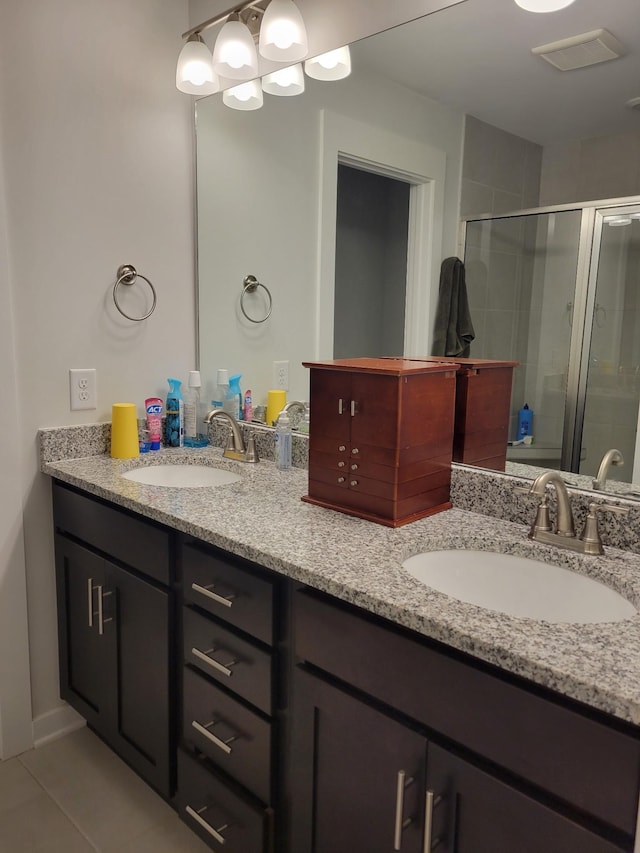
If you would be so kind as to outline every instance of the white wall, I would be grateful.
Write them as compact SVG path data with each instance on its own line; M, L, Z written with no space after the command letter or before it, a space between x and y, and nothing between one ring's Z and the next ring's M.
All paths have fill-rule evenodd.
M36 434L38 427L109 420L111 402L129 399L141 405L146 395L166 389L166 376L185 376L195 361L194 326L191 99L175 90L175 61L187 20L187 0L32 0L28 3L2 4L0 12L0 86L2 133L0 149L5 176L9 274L1 267L0 346L3 359L3 464L1 548L0 633L5 661L10 649L25 650L20 533L16 511L23 503L32 700L31 712L22 685L11 687L0 671L0 719L14 705L15 691L21 690L23 714L33 714L36 741L65 724L65 712L59 710L55 594L49 479L38 473ZM136 325L117 314L110 295L118 265L127 262L152 279L158 292L158 306L150 320ZM98 410L69 412L67 371L71 367L95 367L98 375ZM24 739L4 737L3 757L25 748ZM19 393L12 395L12 375L15 371Z

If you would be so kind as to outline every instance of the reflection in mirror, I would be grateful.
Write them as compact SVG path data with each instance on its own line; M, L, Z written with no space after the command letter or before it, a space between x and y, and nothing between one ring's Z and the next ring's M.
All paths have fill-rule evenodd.
M218 366L242 373L259 406L273 382L272 361L290 360L290 398L307 399L308 387L302 360L333 357L336 262L337 169L341 151L375 167L393 160L392 144L420 145L445 167L393 164L395 171L418 174L431 196L420 211L435 211L422 255L409 244L409 273L417 267L419 286L405 296L405 354L429 353L440 261L451 255L465 256L476 336L471 355L520 360L512 396L515 411L527 401L534 411L535 448L550 455L530 461L571 471L590 482L606 449L620 447L626 464L612 473L616 481L633 481L637 419L635 303L632 282L638 254L633 236L640 223L604 228L605 204L588 208L590 234L602 236L602 270L582 268L586 250L583 206L595 199L626 199L640 195L638 115L624 105L639 93L631 88L640 77L640 22L636 0L581 0L556 15L530 15L508 0L471 0L352 46L353 77L332 85L308 79L306 92L297 98L266 97L262 111L240 115L224 108L218 95L197 102L199 313L200 366L204 377L213 377ZM597 26L609 29L626 50L622 58L563 73L530 52L533 47L592 30ZM274 297L273 317L259 328L249 328L237 307L243 279L249 272L268 285ZM617 261L621 278L605 293L603 274ZM544 214L504 218L504 213L542 207ZM459 215L469 222L465 245L459 241Z

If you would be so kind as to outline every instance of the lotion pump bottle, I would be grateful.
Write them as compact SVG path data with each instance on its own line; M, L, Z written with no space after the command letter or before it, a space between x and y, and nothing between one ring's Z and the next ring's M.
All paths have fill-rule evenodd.
M275 457L276 467L280 470L288 469L292 467L292 435L290 421L286 413L284 413L279 416L276 426L275 433Z

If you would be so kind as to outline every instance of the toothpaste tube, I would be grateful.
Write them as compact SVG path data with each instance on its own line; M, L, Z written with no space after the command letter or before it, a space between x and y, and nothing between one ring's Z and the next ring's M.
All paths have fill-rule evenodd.
M163 403L162 399L156 397L154 398L147 398L145 402L146 422L151 444L151 450L158 450L161 448Z

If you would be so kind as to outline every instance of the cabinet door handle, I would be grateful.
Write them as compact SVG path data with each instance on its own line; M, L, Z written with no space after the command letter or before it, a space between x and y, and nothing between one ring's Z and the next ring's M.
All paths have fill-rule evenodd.
M222 596L212 591L214 585L212 584L207 587L202 586L194 582L192 585L192 589L196 592L213 600L218 603L230 608L236 596L233 592L226 596Z
M232 748L228 745L237 739L237 735L233 735L225 740L220 739L209 730L212 726L216 725L219 721L215 720L203 725L194 719L191 724L193 728L206 738L213 744L228 755L232 754Z
M107 623L112 621L112 617L104 618L104 614L103 599L112 595L112 591L104 592L101 584L96 587L98 598L98 633L101 637L104 633L104 625Z
M225 665L216 660L210 656L210 655L217 650L214 648L210 649L206 652L203 652L197 648L193 647L190 652L197 658L228 677L231 677L233 674L230 668L239 662L235 660L230 661Z
M342 416L344 409L344 400L340 397L338 400L338 414Z
M403 819L404 803L404 792L414 781L413 777L406 778L406 774L404 770L400 770L397 775L396 798L396 803L394 829L394 851L400 851L402 843L402 832L412 822L412 818Z
M440 837L432 840L433 824L433 809L442 802L442 796L438 795L436 796L433 791L427 790L425 798L425 818L424 827L423 846L422 853L432 853L441 842Z
M357 401L353 400L352 400L350 404L350 411L351 417L353 417L358 413L358 409L359 409Z
M87 581L88 610L88 627L93 628L93 615L94 617L93 608L93 578L88 578Z
M226 840L221 833L225 830L229 828L230 824L226 823L216 829L213 828L205 819L201 817L201 813L206 811L208 807L204 807L197 811L187 804L185 811L199 824L199 825L221 845L225 844Z

